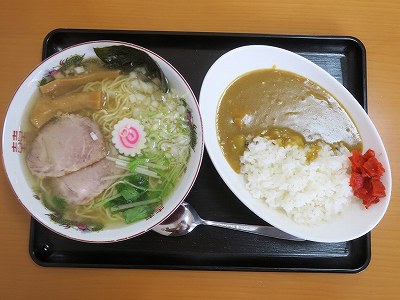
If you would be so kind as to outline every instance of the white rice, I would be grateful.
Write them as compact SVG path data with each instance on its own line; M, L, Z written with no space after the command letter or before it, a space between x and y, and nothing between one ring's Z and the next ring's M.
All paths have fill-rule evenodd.
M338 150L333 150L330 146L324 143L320 143L321 148L316 159L308 162L305 155L311 149L307 146L303 147L291 146L281 147L273 141L260 137L256 137L241 158L241 172L244 176L247 188L254 198L263 201L270 207L284 210L296 223L312 225L326 221L345 210L354 198L351 187L349 185L350 171L349 150L342 145Z

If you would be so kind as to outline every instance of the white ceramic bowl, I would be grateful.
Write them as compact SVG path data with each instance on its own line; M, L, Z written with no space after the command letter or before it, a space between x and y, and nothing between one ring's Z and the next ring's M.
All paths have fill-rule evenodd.
M200 108L203 119L206 148L214 165L222 178L235 195L252 211L261 218L272 225L288 233L308 240L320 242L338 242L351 240L359 237L367 233L375 227L384 215L389 204L392 183L389 162L384 146L378 133L371 120L357 101L340 83L324 70L310 61L296 54L286 50L268 46L254 45L237 48L223 55L212 65L203 82L200 95ZM253 70L274 67L293 72L308 78L322 86L336 97L349 112L358 128L363 140L364 150L373 149L386 171L381 179L386 188L386 197L382 198L378 204L374 204L367 210L359 203L353 203L345 212L329 221L316 226L300 225L296 223L284 213L268 207L267 205L254 199L245 188L243 177L233 171L233 170L225 159L218 142L216 130L216 116L217 106L223 93L231 82L241 75Z
M204 146L203 137L203 128L198 105L196 98L189 85L183 77L173 66L160 56L142 47L127 43L111 41L96 41L76 45L65 49L48 58L39 65L30 73L17 90L8 108L4 124L2 140L4 165L10 182L18 198L22 204L35 219L49 229L63 236L73 239L86 242L113 242L123 240L137 236L151 229L170 215L183 201L189 192L197 176L201 164ZM41 201L35 199L33 192L25 177L24 156L24 150L20 153L18 137L20 138L22 118L25 111L33 94L38 88L38 82L44 75L61 61L75 54L85 54L85 59L95 56L93 47L103 47L113 45L123 45L139 49L147 53L158 63L172 87L185 97L186 101L192 112L193 123L196 127L197 135L197 143L191 154L187 169L179 185L165 202L162 209L158 210L151 218L128 225L110 229L104 229L97 232L81 230L75 226L69 227L52 222L48 216L51 212L44 207Z

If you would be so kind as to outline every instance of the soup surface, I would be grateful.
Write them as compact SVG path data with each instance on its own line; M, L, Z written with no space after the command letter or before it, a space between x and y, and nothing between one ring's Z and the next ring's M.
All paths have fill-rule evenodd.
M240 172L240 159L248 142L257 136L266 136L280 141L284 144L316 144L320 139L331 145L342 143L349 149L362 149L362 141L359 133L351 118L338 101L326 90L314 82L300 75L286 71L273 68L257 70L247 73L233 81L220 99L216 117L217 133L220 145L227 161L236 172Z

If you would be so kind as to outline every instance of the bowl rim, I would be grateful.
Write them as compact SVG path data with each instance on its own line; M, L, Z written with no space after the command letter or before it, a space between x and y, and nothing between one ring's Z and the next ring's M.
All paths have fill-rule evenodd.
M130 239L146 233L169 217L182 203L190 192L198 176L202 163L204 152L205 143L204 138L204 127L198 100L189 84L180 72L166 59L157 53L142 46L133 43L122 41L106 39L88 41L68 46L44 59L34 67L31 70L20 82L6 108L2 126L2 155L3 169L9 183L12 191L22 206L29 214L34 219L43 226L53 232L59 235L72 240L88 243L111 243L118 242ZM39 77L40 69L47 63L61 56L74 49L83 48L82 51L88 51L87 47L98 44L118 45L124 45L138 49L143 51L159 60L157 63L162 62L176 75L186 88L189 93L186 97L190 97L193 103L192 110L195 110L198 121L196 125L198 129L198 135L197 140L199 152L196 156L198 156L198 160L195 164L195 169L192 173L192 177L185 191L180 197L181 198L172 209L164 217L145 229L133 234L123 234L115 238L85 238L85 233L80 231L77 235L78 230L74 230L72 235L61 232L61 225L55 224L48 218L44 221L27 206L26 201L22 200L10 178L9 173L10 164L6 162L7 151L5 146L6 142L6 130L9 125L9 112L16 98L23 86L27 84L30 77ZM129 227L136 223L123 225L123 229ZM182 175L181 181L185 177L186 173ZM189 159L195 155L191 149L192 154ZM59 61L54 61L55 66ZM25 176L23 176L23 181L26 181ZM33 78L36 82L39 78ZM26 111L22 110L21 114ZM17 128L20 128L20 123Z

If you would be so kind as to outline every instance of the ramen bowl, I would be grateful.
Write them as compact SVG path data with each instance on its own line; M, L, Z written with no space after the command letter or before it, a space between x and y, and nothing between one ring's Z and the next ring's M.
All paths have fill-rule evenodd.
M190 191L198 174L202 159L204 145L202 122L196 98L189 85L180 73L166 60L156 53L136 45L115 41L95 41L76 45L62 50L46 59L31 72L18 88L9 106L4 123L2 141L4 166L10 183L18 199L34 219L50 230L67 238L85 242L104 243L121 241L140 235L148 231L168 217L182 202ZM70 169L61 173L42 173L38 175L27 162L32 158L33 140L55 125L64 115L80 115L82 108L71 111L71 105L67 105L67 112L62 109L49 120L45 119L38 130L32 125L33 111L40 101L58 101L62 97L72 95L75 91L68 91L63 95L48 95L39 87L70 76L82 77L89 71L85 69L95 58L97 67L106 65L109 57L117 66L107 65L103 71L107 72L111 69L117 69L119 73L115 78L97 78L89 89L96 88L101 95L101 107L85 112L85 116L78 116L77 119L88 119L97 124L100 129L100 135L104 135L104 151L107 162L115 172L93 180L99 182L109 182L106 186L102 186L90 200L73 205L75 212L94 208L104 210L104 216L115 221L110 226L98 222L94 216L94 223L65 214L66 208L72 205L68 196L46 198L47 187L37 183L61 182L67 189L71 187L65 178L92 167L99 161L85 163L75 170ZM102 122L98 119L94 120L94 114L103 110L106 117L111 109L110 99L120 99L129 105L133 103L142 110L130 110L128 115L110 118L111 122L124 119L135 124L141 142L137 142L132 125L119 130L115 124L107 135ZM99 55L94 49L119 49L135 57L127 61L124 57L109 55L100 62ZM124 176L133 171L135 178L145 185L136 186ZM128 83L123 89L125 94L112 90L115 85L119 86L121 80ZM155 154L150 158L145 156L153 150L161 152L156 163L152 164ZM80 133L76 132L71 138L66 138L64 147L68 147L70 141L81 138ZM174 148L171 142L175 140L168 135L179 130L179 135L174 143L181 148ZM92 130L90 144L102 139ZM141 156L140 166L132 166L131 160ZM148 122L154 115L158 117L158 121L150 126ZM126 191L118 182L124 178L127 180ZM146 214L140 215L140 210L134 208L147 206ZM39 146L35 159L45 154ZM127 210L139 212L139 217L128 214ZM178 160L182 161L181 153L184 153L184 164L174 162ZM85 94L86 82L84 87L79 87ZM79 191L83 191L87 187L78 187ZM106 86L108 81L112 83L111 87ZM76 181L85 180L85 175ZM67 122L61 128L72 124ZM114 210L109 204L115 203ZM110 134L118 142L112 141ZM89 189L93 187L94 184L88 184ZM139 189L132 190L129 185ZM117 202L111 202L121 196ZM96 204L96 198L102 200ZM162 174L168 174L165 179ZM163 193L168 186L168 192ZM90 154L95 150L89 149Z
M216 169L226 184L242 203L254 213L266 222L292 235L308 240L318 242L340 242L352 240L365 235L377 225L386 212L390 199L392 182L389 162L386 151L379 134L371 120L361 106L348 90L327 72L312 62L297 54L280 48L258 45L252 45L234 49L221 56L211 67L206 75L201 88L200 99L200 108L204 123L205 143L207 151ZM283 210L267 205L265 200L251 192L247 186L248 182L242 173L235 172L227 160L220 143L217 125L218 110L221 104L221 100L228 88L241 77L256 70L267 69L285 70L300 75L322 87L337 99L345 110L351 117L361 137L363 144L363 152L372 149L386 171L381 178L386 190L386 196L382 197L378 203L372 205L366 209L361 201L354 200L341 212L326 220L312 224L297 222ZM265 184L273 177L265 179L260 185ZM348 187L350 176L344 184ZM259 189L259 195L263 195L263 189ZM283 177L282 186L287 183ZM296 193L291 199L296 201ZM248 121L252 116L246 116ZM232 117L232 124L236 121ZM272 158L275 154L269 154Z

